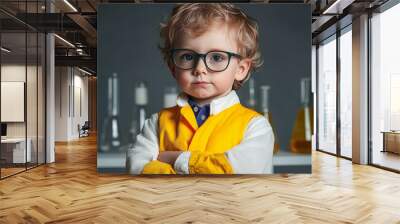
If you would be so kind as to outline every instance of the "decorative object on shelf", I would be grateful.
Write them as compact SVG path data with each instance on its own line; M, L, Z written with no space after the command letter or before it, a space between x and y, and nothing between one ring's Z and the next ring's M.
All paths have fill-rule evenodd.
M118 92L119 88L118 83L118 78L116 73L113 73L112 77L108 77L108 105L107 116L104 122L103 129L101 133L101 137L102 139L100 147L100 151L105 152L115 152L121 150L120 134L119 117L118 119L119 113L119 99Z
M269 122L272 128L274 135L275 142L274 145L274 153L276 153L278 152L280 147L279 144L279 140L276 134L272 119L272 115L270 111L269 110L269 94L270 86L268 85L264 85L260 86L260 95L261 111L263 115Z
M301 78L301 109L298 111L295 123L292 132L290 143L290 150L295 153L311 153L311 144L313 121L313 112L309 105L310 100L311 86L311 82L310 78Z

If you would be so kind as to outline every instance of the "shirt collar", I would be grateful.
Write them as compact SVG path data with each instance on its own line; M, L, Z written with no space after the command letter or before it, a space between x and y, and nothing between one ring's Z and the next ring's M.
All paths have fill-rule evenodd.
M235 104L240 103L239 97L237 96L236 91L232 90L231 92L224 96L214 99L210 102L210 115L215 115L230 107ZM182 92L183 93L180 93L177 99L177 105L181 107L183 107L189 105L188 100L189 99L188 95Z
M201 106L199 105L193 100L189 97L188 98L188 103L193 109L193 107L197 107L201 108L204 107L209 106L209 104Z

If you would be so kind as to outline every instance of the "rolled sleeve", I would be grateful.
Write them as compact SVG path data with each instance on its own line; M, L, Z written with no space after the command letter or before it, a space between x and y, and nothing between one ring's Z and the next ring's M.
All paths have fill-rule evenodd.
M224 155L232 168L234 174L271 174L273 165L272 163L274 140L272 129L268 121L263 116L259 116L251 120L247 128L243 139L240 144L227 151ZM191 152L182 152L173 165L175 170L178 174L190 174L190 162L192 154ZM224 156L219 154L208 155L208 157ZM201 168L199 164L194 164L197 168ZM220 161L220 158L214 161Z
M174 164L174 168L177 173L180 174L189 174L189 162L191 154L189 151L184 151L186 152L181 153L176 160Z
M127 154L127 168L129 173L134 174L141 174L142 171L145 165L150 162L157 159L159 153L158 132L158 114L154 114L148 119L146 119L145 123L141 132L137 137L137 139L135 143L132 147L128 149Z
M249 124L247 128L243 139L241 143L225 153L229 161L232 166L234 173L239 174L268 174L272 173L272 162L274 141L274 137L272 129L267 119L266 120L263 116L259 116L252 119Z

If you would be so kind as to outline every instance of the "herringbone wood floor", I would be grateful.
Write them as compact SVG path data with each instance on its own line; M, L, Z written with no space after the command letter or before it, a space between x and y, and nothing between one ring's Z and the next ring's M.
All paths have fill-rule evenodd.
M21 174L0 181L0 223L180 223L374 223L400 223L400 175L368 166L353 165L351 162L318 152L313 152L313 175L238 176L224 177L176 177L113 175L97 174L96 169L96 143L94 137L66 144L56 144L56 163L39 167Z

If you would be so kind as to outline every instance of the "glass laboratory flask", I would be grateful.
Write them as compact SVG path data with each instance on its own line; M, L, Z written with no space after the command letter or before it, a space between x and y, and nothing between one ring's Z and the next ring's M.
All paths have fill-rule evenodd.
M164 108L167 108L176 106L176 102L178 95L177 88L173 86L167 86L169 87L165 87L164 92Z
M292 132L290 143L290 150L295 153L311 153L311 141L312 137L313 117L313 112L309 105L311 92L311 83L310 78L301 78L301 107L297 113L296 120Z
M137 132L141 131L144 125L146 118L146 108L148 104L148 92L146 84L143 82L139 82L135 87L135 99L136 111L135 116L137 124Z
M119 120L118 115L119 117L119 98L118 93L119 87L117 74L113 72L113 75L108 78L107 100L108 104L107 115L104 121L103 129L101 135L101 140L100 151L105 152L116 152L121 150L120 131Z
M256 104L255 93L255 83L254 78L250 78L249 81L249 98L247 103L248 105L251 109L255 109Z
M274 136L275 141L274 145L274 149L273 152L276 153L278 152L280 147L279 144L279 140L276 134L276 132L275 127L273 123L271 111L270 113L269 108L269 94L270 86L268 85L263 85L261 86L260 87L260 95L261 111L263 115L269 122L272 128Z

